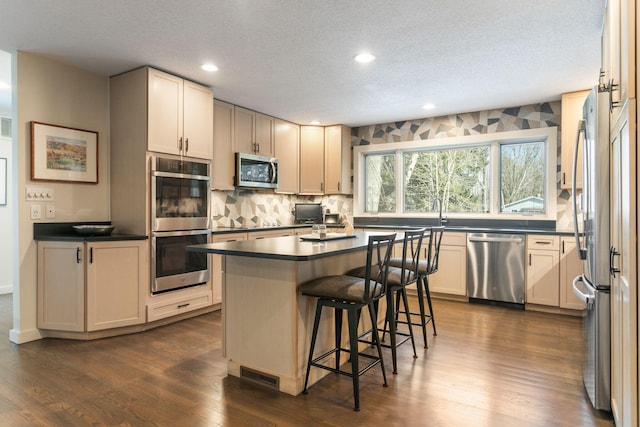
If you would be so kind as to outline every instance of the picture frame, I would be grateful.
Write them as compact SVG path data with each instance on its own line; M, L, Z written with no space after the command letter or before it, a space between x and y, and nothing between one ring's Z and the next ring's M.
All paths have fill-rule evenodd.
M7 205L7 158L0 158L0 206L4 206Z
M98 132L32 121L31 126L31 180L36 181L68 182L94 184L98 184Z

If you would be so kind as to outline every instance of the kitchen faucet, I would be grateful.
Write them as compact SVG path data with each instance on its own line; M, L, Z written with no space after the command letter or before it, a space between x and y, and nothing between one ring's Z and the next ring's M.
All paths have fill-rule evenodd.
M436 198L433 199L432 208L432 210L434 210L437 202L439 206L438 225L439 226L441 226L446 220L443 221L442 214L442 201L441 199L436 197Z

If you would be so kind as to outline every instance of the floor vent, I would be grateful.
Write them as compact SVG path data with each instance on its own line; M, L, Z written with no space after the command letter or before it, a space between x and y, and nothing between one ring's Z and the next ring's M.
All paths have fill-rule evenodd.
M240 377L243 379L277 390L279 390L279 377L263 373L243 366L240 366Z

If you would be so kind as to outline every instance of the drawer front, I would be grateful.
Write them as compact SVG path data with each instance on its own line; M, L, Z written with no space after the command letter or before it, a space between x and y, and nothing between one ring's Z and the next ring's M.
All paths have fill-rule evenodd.
M560 236L542 235L527 235L527 249L552 250L559 250L560 244Z
M466 246L467 235L463 232L449 232L445 231L442 238L441 245L450 246Z
M212 296L211 292L204 294L183 299L177 299L172 301L168 301L160 303L149 304L147 307L147 321L150 322L168 317L174 316L176 315L212 305Z

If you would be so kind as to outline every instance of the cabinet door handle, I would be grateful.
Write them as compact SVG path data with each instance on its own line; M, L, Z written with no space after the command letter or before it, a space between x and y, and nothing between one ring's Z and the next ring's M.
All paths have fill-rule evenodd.
M615 277L616 279L616 273L620 273L620 269L614 266L614 257L619 256L620 256L620 252L618 252L616 248L612 247L610 247L610 273L614 279Z
M191 304L189 303L183 303L185 304L180 304L176 307L178 308L181 309L179 308L184 308L189 306Z
M179 151L182 151L182 145L183 147L182 141L182 137L179 137L178 146Z
M324 191L324 185L322 181L320 184L320 187L321 191L325 192Z
M566 185L566 174L564 171L562 174L562 181L563 185Z
M81 248L79 247L77 247L76 256L76 261L77 263L81 263L82 259L81 258Z
M258 143L256 143L256 148L257 146L256 152L259 153L260 151L260 144Z
M532 254L529 254L529 266L533 265L532 264Z
M188 152L189 148L189 142L188 138L185 138L185 150L183 151Z
M89 263L93 263L93 247L91 247L89 252L90 260L89 258Z
M562 241L562 254L565 254L565 241Z
M338 191L341 191L341 184L339 181L337 185Z
M549 241L535 241L536 244L546 245L550 245L552 243Z

